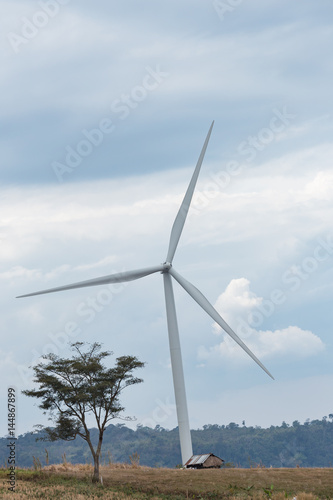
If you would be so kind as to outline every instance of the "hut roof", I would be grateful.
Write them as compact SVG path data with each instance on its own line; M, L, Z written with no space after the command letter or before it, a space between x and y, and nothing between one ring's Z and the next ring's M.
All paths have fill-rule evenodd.
M185 465L186 467L201 466L206 462L209 457L214 457L221 461L221 465L224 460L211 453L208 454L194 455L187 461Z

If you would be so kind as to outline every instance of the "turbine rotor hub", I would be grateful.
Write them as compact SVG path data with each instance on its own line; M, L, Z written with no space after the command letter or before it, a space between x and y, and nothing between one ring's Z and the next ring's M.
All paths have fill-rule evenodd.
M168 272L172 266L173 265L169 262L165 262L161 265L163 265L163 269L162 273Z

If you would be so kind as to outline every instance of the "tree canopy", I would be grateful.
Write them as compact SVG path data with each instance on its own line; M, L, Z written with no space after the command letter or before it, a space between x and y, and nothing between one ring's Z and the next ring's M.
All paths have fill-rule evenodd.
M70 345L75 354L70 358L62 358L54 354L43 355L43 361L34 367L35 377L34 382L38 383L40 388L22 391L26 396L37 398L41 400L39 406L45 413L49 412L51 420L55 423L55 427L37 426L44 431L43 437L38 439L53 441L60 439L67 441L72 440L79 436L87 442L94 460L94 480L99 480L99 461L103 439L103 435L108 423L114 418L131 419L123 416L124 407L121 406L119 398L122 391L129 386L141 383L142 379L134 376L133 371L145 365L133 356L122 356L117 358L114 368L106 368L102 361L113 353L109 351L101 351L101 344L95 342L84 351L85 342L77 342ZM99 433L98 443L95 449L93 445L87 423L87 415L94 415Z

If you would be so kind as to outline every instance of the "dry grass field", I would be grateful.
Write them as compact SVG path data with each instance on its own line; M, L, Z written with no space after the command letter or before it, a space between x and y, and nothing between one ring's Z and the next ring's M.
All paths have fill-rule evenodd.
M18 499L99 499L180 499L186 498L199 499L226 499L230 500L251 499L270 499L277 500L290 499L305 500L328 499L333 500L333 469L267 469L263 468L247 469L193 470L152 468L118 464L101 467L103 484L94 485L91 483L92 467L88 465L76 465L65 464L45 467L41 471L21 470L17 472L16 489L14 493L7 490L6 476L7 470L1 469L0 498L7 499L11 498Z

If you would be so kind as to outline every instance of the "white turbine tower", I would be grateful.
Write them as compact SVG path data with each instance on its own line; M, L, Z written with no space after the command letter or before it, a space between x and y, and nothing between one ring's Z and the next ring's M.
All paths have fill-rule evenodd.
M271 374L222 318L220 315L200 291L177 272L172 265L173 260L184 225L190 205L197 180L214 123L213 121L209 130L195 169L172 228L166 261L162 264L142 269L118 273L54 288L19 296L19 298L85 287L132 281L160 271L163 275L168 329L171 361L180 440L182 460L183 465L193 456L186 396L179 336L171 276L173 277L225 332L229 334L252 359L273 379Z

